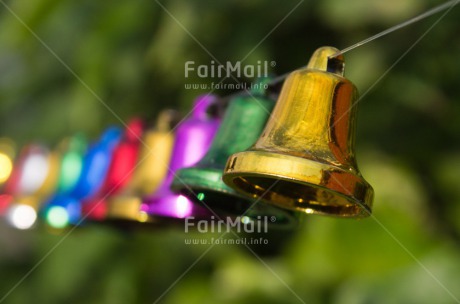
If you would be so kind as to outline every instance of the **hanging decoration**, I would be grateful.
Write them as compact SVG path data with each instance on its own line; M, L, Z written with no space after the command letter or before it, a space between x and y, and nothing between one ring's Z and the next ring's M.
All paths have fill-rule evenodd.
M174 133L171 129L179 115L174 110L163 110L159 115L156 125L153 129L146 129L141 139L140 152L132 178L125 188L119 193L107 198L107 220L112 221L128 223L140 223L148 221L148 215L140 210L142 198L154 192L158 188L168 172L168 165L170 161L174 140Z
M136 163L138 159L139 150L141 142L140 142L144 127L142 120L135 118L129 122L120 141L116 146L113 151L108 170L104 183L98 192L82 202L82 209L84 217L88 220L93 220L100 221L105 219L107 215L108 205L108 197L121 191L129 183L135 169Z
M6 187L6 193L13 196L7 209L6 216L9 223L14 227L20 229L29 229L35 224L38 212L44 199L52 193L56 189L59 166L59 155L55 152L50 152L45 146L38 144L31 144L23 149Z
M257 80L248 93L236 95L225 100L210 95L197 98L191 116L183 120L173 132L172 126L178 115L172 110L161 112L155 129L147 130L140 119L134 119L128 124L124 133L117 127L108 128L97 142L87 148L85 139L79 134L61 143L56 152L50 152L44 147L35 145L25 149L3 191L3 207L11 224L22 229L32 227L42 204L40 215L55 229L78 224L85 220L104 222L163 223L179 221L187 217L199 220L217 218L221 220L233 220L239 216L244 224L270 217L270 227L294 229L300 213L330 215L344 217L365 217L371 213L373 190L360 174L354 156L355 102L358 95L355 87L344 75L344 60L338 49L323 46L314 53L307 67L293 72L286 79L276 102L273 91L267 89L281 78Z
M0 216L4 214L12 200L12 195L7 193L6 188L5 190L6 183L9 179L13 171L13 164L15 156L15 143L11 139L7 138L0 138Z
M64 226L68 224L76 225L82 222L82 201L98 192L103 184L111 161L113 151L120 140L123 131L117 127L109 127L102 135L99 141L91 145L86 152L83 159L83 166L79 177L74 187L64 193L57 195L50 201L46 205L44 209L44 214L48 214L58 206L60 216L67 220L57 226Z
M7 210L9 220L14 226L24 229L32 226L42 205L40 214L53 228L63 228L69 224L76 225L85 220L116 223L125 222L140 223L177 222L184 218L232 220L238 217L245 224L270 217L270 227L294 229L300 213L330 215L344 217L365 217L371 213L373 190L360 174L354 156L355 102L358 95L355 87L344 75L344 61L338 50L331 47L322 47L314 53L307 67L293 72L286 79L276 102L273 90L267 89L286 77L261 79L252 84L253 89L245 94L238 94L225 100L210 95L197 98L191 116L183 120L175 130L171 128L178 117L173 110L162 111L154 129L146 129L141 119L134 119L128 124L124 133L117 127L108 128L97 142L87 147L85 139L79 134L61 143L56 152L50 152L44 147L35 145L26 148L18 160L3 192L3 209Z
M66 205L62 203L65 199L74 189L79 179L83 169L84 163L83 165L84 154L87 148L87 139L80 133L64 140L58 148L62 156L60 166L59 175L57 183L57 188L55 194L46 200L40 214L47 224L54 228L63 228L69 224L69 222L77 222L79 215L78 206L70 203Z
M354 155L355 103L358 96L355 86L347 79L343 77L344 63L342 55L330 61L329 57L337 53L337 49L330 47L324 47L317 50L311 58L307 68L298 70L290 74L285 82L273 113L261 136L253 146L246 151L234 154L228 160L223 179L229 186L247 195L259 198L268 203L287 209L313 214L321 214L345 217L365 217L370 215L373 196L373 189L362 177L357 167Z
M182 122L178 127L175 134L174 147L172 153L168 173L161 185L155 192L144 199L140 209L147 214L150 222L156 222L166 219L182 219L186 217L209 218L211 213L208 209L192 203L186 196L175 193L170 189L175 174L179 169L193 165L203 157L209 148L220 123L220 119L209 114L210 108L216 105L217 99L215 96L208 95L199 97L195 101L191 116Z
M257 221L264 217L272 217L272 221L268 222L277 227L292 227L296 222L296 216L291 212L262 203L259 203L250 196L241 195L225 184L222 180L222 174L228 157L234 153L243 151L251 146L257 139L262 131L275 103L273 99L269 98L265 88L271 79L267 78L255 82L252 86L252 90L244 95L235 97L229 101L229 105L224 114L221 125L206 155L194 166L181 169L176 173L171 189L181 192L197 204L212 209L220 218L224 219L228 216L235 217L241 217L243 221Z
M251 91L221 98L211 95L202 96L196 99L191 116L186 118L173 128L178 117L173 110L162 111L153 130L146 128L139 119L134 119L123 132L119 127L111 127L104 131L100 139L88 147L86 139L80 134L64 140L54 152L40 144L26 145L16 160L12 140L0 138L0 213L14 228L27 229L34 226L38 212L53 228L65 228L68 224L77 225L87 219L108 222L158 223L181 222L187 217L201 220L242 217L243 222L257 221L261 217L273 217L272 227L293 229L300 214L316 214L350 218L368 217L372 213L373 190L360 173L356 162L354 150L355 116L358 93L353 83L344 77L344 53L439 12L448 10L459 3L455 0L450 0L423 13L342 50L330 47L319 48L312 56L307 66L276 78L257 80ZM276 103L268 91L283 82L283 86Z

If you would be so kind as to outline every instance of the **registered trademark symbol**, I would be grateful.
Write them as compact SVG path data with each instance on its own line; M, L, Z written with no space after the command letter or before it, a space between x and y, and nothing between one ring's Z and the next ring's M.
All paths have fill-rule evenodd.
M270 220L272 221L270 222L275 222L276 221L276 217L275 216L271 216Z
M276 65L276 61L271 61L270 64L271 67L275 67Z

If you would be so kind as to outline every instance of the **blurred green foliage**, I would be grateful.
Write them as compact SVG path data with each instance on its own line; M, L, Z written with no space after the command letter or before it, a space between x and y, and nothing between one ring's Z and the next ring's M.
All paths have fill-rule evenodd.
M371 303L453 303L460 298L460 146L460 64L459 7L447 14L416 46L412 44L436 22L440 14L347 53L346 76L357 85L363 97L359 105L358 144L356 148L361 171L376 192L374 217L358 221L309 216L297 232L284 232L286 239L278 254L256 256L243 246L216 245L210 251L206 245L185 245L183 229L123 232L103 227L88 227L76 230L69 235L52 233L43 228L25 232L15 231L3 224L0 233L0 299L14 287L2 303L152 303L159 299L159 303ZM162 108L175 107L187 112L195 96L204 92L184 89L184 83L210 83L210 79L184 79L184 63L191 60L199 64L211 64L210 53L222 62L244 60L243 64L254 64L262 60L277 61L273 72L281 74L306 64L311 53L319 46L328 45L344 48L440 3L436 1L379 1L339 0L304 1L295 9L298 1L161 1L164 8L155 1L100 1L4 0L12 12L0 3L0 134L14 138L19 146L39 138L52 146L65 136L81 130L94 137L110 124L120 124L113 113L126 120L135 115L151 118ZM404 58L399 57L413 46ZM230 91L217 91L222 96Z

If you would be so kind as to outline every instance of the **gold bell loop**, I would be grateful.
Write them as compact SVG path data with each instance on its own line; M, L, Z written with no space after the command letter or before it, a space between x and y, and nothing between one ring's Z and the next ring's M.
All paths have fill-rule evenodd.
M311 214L320 214L344 217L367 217L371 212L373 189L360 174L354 157L355 103L358 97L357 88L344 76L344 60L342 56L329 58L339 51L331 47L321 47L313 54L306 68L295 71L289 75L284 84L280 96L269 120L262 134L256 143L248 150L234 154L228 159L223 178L225 183L236 190L254 198L259 198L266 202L284 208Z

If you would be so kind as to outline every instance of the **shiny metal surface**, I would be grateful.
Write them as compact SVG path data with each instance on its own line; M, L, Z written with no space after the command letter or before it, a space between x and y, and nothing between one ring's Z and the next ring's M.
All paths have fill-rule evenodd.
M324 47L317 50L311 58L307 68L295 71L289 75L285 82L272 115L258 141L248 150L231 156L227 163L223 177L225 183L244 194L284 208L311 214L320 214L344 217L366 217L371 213L373 190L361 175L356 164L354 153L354 136L356 107L352 107L358 96L355 86L343 76L344 62L341 56L328 61L328 57L339 51L331 47Z

